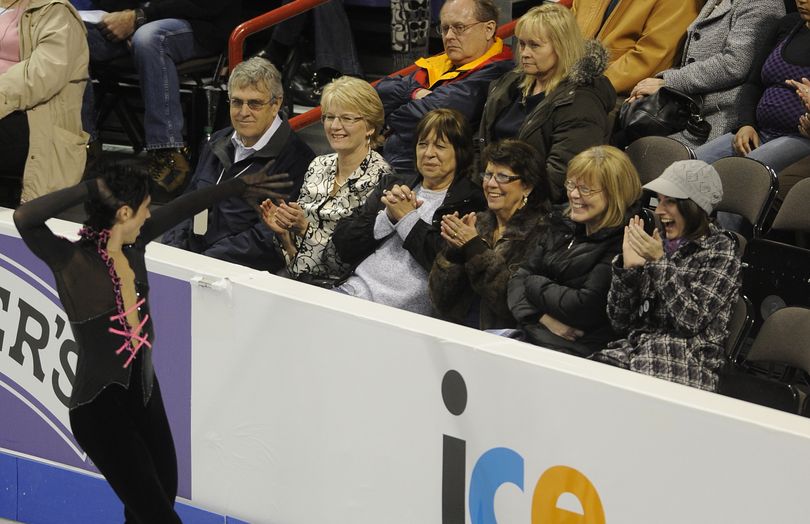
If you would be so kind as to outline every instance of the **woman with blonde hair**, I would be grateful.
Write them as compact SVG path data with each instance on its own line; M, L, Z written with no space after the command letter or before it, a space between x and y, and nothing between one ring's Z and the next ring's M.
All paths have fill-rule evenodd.
M312 161L307 172L297 202L282 202L277 205L268 199L262 205L263 220L277 235L278 243L286 258L288 273L294 278L326 286L332 283L350 268L340 260L332 242L332 234L339 220L351 214L353 210L363 205L383 176L392 173L392 169L375 149L383 143L381 132L384 121L383 105L375 90L366 81L344 75L326 86L321 98L322 120L326 137L335 153L319 156Z
M607 296L611 280L611 260L621 252L624 227L636 211L641 188L638 174L626 154L611 146L594 146L575 156L570 162L565 182L569 205L563 213L552 214L550 230L528 259L528 263L517 272L508 284L508 304L513 315L530 343L585 357L601 348L614 337L606 312Z
M616 103L616 92L603 74L608 64L607 51L597 42L584 39L573 15L565 8L556 4L545 4L531 9L517 22L515 33L518 39L518 67L493 83L484 109L479 132L482 145L506 138L515 138L525 141L537 149L545 160L552 189L552 202L560 203L565 201L564 181L567 163L578 153L592 146L606 143L609 135L608 113Z

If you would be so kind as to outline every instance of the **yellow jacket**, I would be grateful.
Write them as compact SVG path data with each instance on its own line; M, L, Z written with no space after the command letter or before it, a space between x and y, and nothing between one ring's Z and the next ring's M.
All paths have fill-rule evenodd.
M65 0L32 0L26 7L19 21L20 61L0 76L0 119L15 111L26 111L29 128L29 150L23 178L22 201L27 201L55 190L73 185L80 181L85 166L87 135L82 129L81 118L82 97L88 78L88 52L86 30L75 9Z
M639 81L671 67L680 53L687 27L694 21L703 4L703 0L620 0L602 27L602 20L610 0L574 0L572 9L585 38L597 38L609 50L611 63L605 73L619 94L628 94Z

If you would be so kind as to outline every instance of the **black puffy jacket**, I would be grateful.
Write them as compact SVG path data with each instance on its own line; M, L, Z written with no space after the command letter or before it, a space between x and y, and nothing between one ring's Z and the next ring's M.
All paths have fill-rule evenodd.
M585 234L585 226L555 213L550 230L523 267L509 280L507 298L510 310L530 343L578 355L586 356L598 350L615 337L606 313L607 297L611 281L611 260L622 251L623 226L602 229L590 236ZM573 343L552 333L538 321L544 313L568 325L585 332L584 336Z

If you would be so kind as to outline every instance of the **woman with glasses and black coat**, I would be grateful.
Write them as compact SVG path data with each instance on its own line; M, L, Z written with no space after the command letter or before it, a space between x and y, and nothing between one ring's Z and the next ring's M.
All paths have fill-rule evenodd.
M528 263L518 271L508 284L508 305L527 341L540 346L580 356L588 356L614 338L606 312L607 296L611 280L611 260L621 252L624 226L634 214L641 190L638 174L626 154L611 146L594 146L571 159L565 183L569 204L565 212L552 215L549 231L528 259Z
M482 185L488 206L487 210L460 216L456 213L442 216L441 235L446 243L446 249L437 256L429 277L430 298L435 312L440 318L479 329L514 328L515 323L506 302L506 286L509 279L536 245L546 230L548 214L550 210L548 182L544 165L534 148L524 142L509 139L487 146L482 157L484 169Z

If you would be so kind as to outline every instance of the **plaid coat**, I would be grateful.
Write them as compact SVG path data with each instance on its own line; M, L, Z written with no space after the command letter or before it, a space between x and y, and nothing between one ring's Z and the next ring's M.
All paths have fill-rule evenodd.
M608 297L608 314L615 331L627 334L626 338L609 343L607 348L593 355L593 359L674 382L712 391L716 390L718 379L717 371L724 361L724 344L728 334L728 324L740 284L740 262L732 241L711 225L710 234L685 244L670 257L646 263L642 268L621 268L621 256L617 256L613 264L613 276Z

